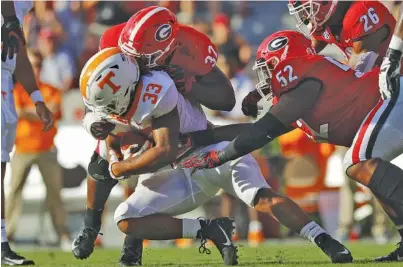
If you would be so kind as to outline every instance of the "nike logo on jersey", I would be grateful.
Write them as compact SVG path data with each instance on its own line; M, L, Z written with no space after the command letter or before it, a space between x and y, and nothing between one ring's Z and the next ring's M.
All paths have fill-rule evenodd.
M346 44L347 43L350 42L351 39L345 39Z
M224 235L226 239L226 242L222 244L225 246L229 246L233 244L232 243L229 238L227 234L224 230L219 224L218 226Z

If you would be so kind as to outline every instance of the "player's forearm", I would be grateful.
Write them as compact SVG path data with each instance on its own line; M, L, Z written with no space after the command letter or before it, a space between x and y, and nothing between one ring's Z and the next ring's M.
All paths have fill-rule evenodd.
M394 54L398 54L394 56L402 57L401 56L403 52L403 15L401 11L400 14L400 15L397 23L395 29L394 34L391 41L389 45L389 49L388 53L392 51L396 53Z
M15 16L16 14L15 15L14 1L1 1L1 12L3 16L4 17Z
M235 124L223 126L205 130L188 133L192 141L192 146L197 147L206 146L217 143L225 141L231 141L237 137L242 132L250 130L253 124L251 123L245 123L243 124Z
M28 58L26 49L22 48L16 59L16 68L15 73L17 81L20 82L23 87L27 92L29 94L30 94L36 90L38 90L37 82L33 71L31 63Z
M403 39L403 4L401 4L399 17L395 28L394 34L402 39Z
M220 160L224 162L231 160L233 160L248 154L262 147L266 144L270 142L277 137L289 131L291 127L287 127L280 121L274 116L269 112L259 120L252 125L248 130L243 132L224 149L220 153Z
M146 151L139 156L130 158L122 161L114 163L111 168L114 175L118 177L123 176L136 175L155 172L159 169L175 161L176 155L176 149L169 147L162 147L156 146Z
M195 98L203 105L208 108L214 110L231 111L235 105L236 101L233 87L221 70L215 67L211 72L202 77L198 79L196 83L192 86L190 94Z

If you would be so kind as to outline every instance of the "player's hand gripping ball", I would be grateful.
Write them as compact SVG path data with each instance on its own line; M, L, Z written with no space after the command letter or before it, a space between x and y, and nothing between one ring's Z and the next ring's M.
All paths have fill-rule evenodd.
M122 155L124 160L129 158L138 156L142 154L144 152L152 147L153 147L154 143L151 137L149 137L148 133L149 131L143 134L137 133L133 131L129 131L122 136L120 146Z

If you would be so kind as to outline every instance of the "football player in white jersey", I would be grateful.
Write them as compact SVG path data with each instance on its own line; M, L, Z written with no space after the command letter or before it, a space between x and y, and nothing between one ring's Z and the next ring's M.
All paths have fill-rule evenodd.
M232 220L225 218L209 220L177 219L173 217L190 211L208 201L221 189L245 202L259 211L267 213L283 224L319 246L333 262L348 262L353 259L348 249L335 240L322 228L310 219L294 202L271 189L264 179L257 164L250 154L216 168L197 172L192 177L188 171L179 168L173 169L166 166L175 161L178 155L177 142L179 134L208 128L208 122L202 110L194 106L177 91L174 83L165 72L155 71L139 77L139 68L135 60L127 57L116 48L110 48L97 53L84 67L80 80L80 88L85 102L96 115L113 123L121 123L138 131L151 127L154 145L137 156L122 159L119 151L109 147L103 151L109 151L102 157L108 157L110 176L114 179L118 180L130 175L140 175L138 184L133 194L125 201L119 205L115 212L115 220L121 232L140 239L161 240L183 238L202 238L201 252L205 251L204 240L211 239L221 254L226 265L237 265L236 250L232 242ZM224 142L202 148L198 151L207 151L213 148L225 147L229 142Z
M53 125L53 119L52 114L48 109L44 103L43 97L37 87L31 64L27 56L24 37L20 24L24 16L32 7L32 1L2 1L1 5L2 9L2 25L1 34L2 48L1 59L2 59L1 70L1 167L1 263L7 265L23 265L34 264L34 262L26 259L12 251L8 243L5 226L4 207L4 180L6 169L6 164L10 159L9 154L14 146L17 121L17 117L12 90L14 85L12 77L14 73L16 78L23 86L35 103L37 115L44 124L44 131L50 130ZM14 55L18 52L18 56Z

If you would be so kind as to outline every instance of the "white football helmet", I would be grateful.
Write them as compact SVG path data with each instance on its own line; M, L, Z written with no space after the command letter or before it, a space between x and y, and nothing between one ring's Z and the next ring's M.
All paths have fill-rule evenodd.
M87 62L82 71L80 78L80 88L85 105L92 111L97 113L104 117L111 115L120 116L124 114L128 109L138 82L140 77L140 70L138 64L135 59L127 56L121 52L119 48L108 48L98 52Z

